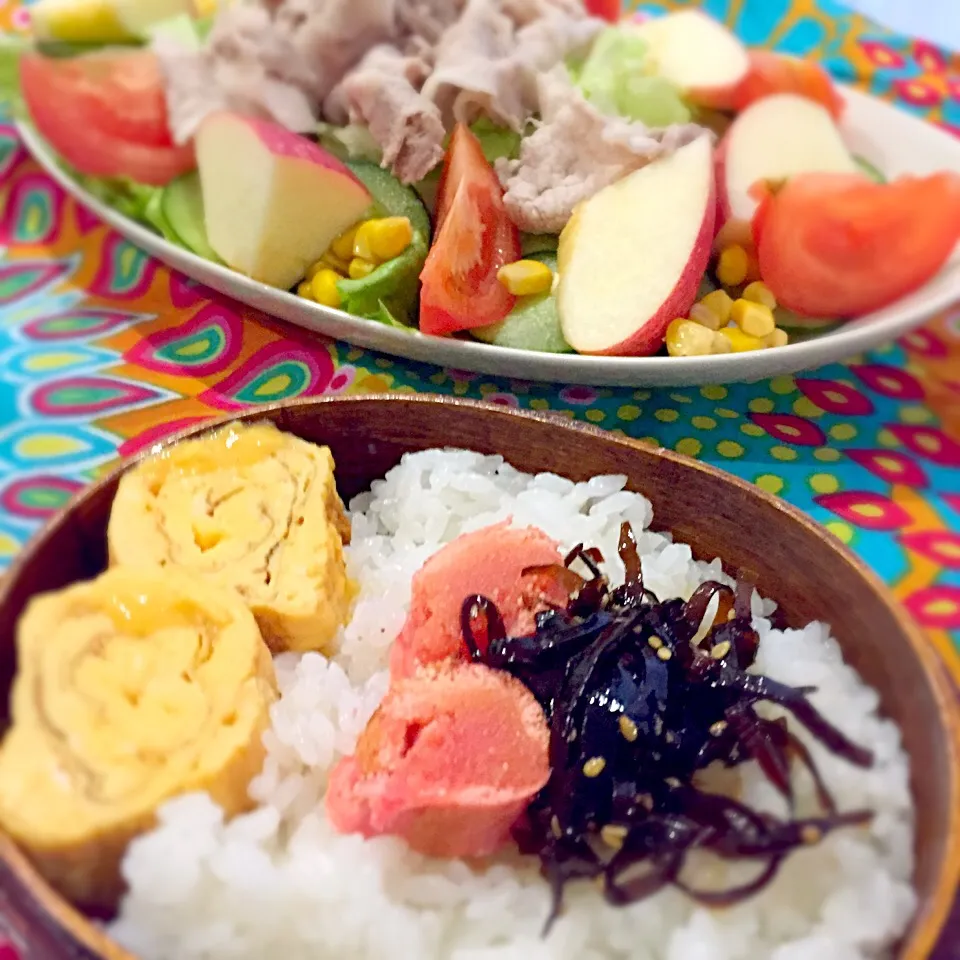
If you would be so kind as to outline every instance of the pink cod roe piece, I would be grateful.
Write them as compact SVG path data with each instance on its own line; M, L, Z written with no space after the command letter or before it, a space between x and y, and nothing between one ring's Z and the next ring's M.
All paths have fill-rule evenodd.
M332 771L326 801L327 815L340 833L359 833L367 837L385 834L401 836L415 850L434 857L480 857L490 855L510 839L510 830L531 800L547 782L550 771L548 758L549 728L539 704L524 685L506 673L478 664L448 664L422 668L415 676L395 681L358 741L355 754L339 761Z
M467 660L469 651L463 641L460 617L463 601L478 593L493 601L501 614L509 635L523 635L534 631L536 614L550 606L565 606L569 598L562 588L541 578L520 579L524 568L563 563L558 544L536 527L514 528L506 521L458 537L429 558L413 578L411 606L405 623L391 650L391 677L411 676L419 667L452 658Z

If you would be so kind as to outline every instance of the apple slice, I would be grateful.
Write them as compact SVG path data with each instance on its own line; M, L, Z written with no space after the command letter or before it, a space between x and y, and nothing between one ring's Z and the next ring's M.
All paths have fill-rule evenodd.
M717 151L717 170L721 207L724 219L751 220L759 203L749 193L751 186L759 180L768 179L776 180L807 172L856 172L858 168L829 112L821 105L808 98L793 94L780 94L763 98L750 106L738 116L725 136Z
M366 188L342 162L312 142L271 122L221 111L205 118L196 135L196 151L209 243L220 258L235 270L275 287L289 289L304 276L308 267L319 259L336 237L361 219L374 202Z
M578 207L559 239L557 305L564 337L576 351L584 354L649 355L661 347L667 326L675 317L686 316L694 301L710 255L716 210L711 139L704 135L669 156L657 160L602 190Z
M673 82L688 99L700 105L719 108L731 107L736 89L748 74L750 63L746 48L724 25L697 10L684 10L647 20L633 28L647 41L657 74Z

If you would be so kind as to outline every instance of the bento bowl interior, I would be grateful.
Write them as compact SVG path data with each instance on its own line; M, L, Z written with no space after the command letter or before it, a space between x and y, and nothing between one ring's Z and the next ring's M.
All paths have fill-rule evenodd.
M626 474L629 487L642 493L654 504L654 527L690 544L698 559L722 558L729 572L748 575L762 593L776 600L791 627L819 619L830 623L847 659L880 694L883 712L899 724L911 762L911 787L917 811L915 884L920 901L916 917L898 952L899 960L922 960L929 955L944 926L960 882L960 732L956 702L934 653L876 576L819 525L781 501L736 478L685 457L552 416L519 413L502 407L436 397L390 396L297 400L222 420L272 420L279 428L330 447L335 458L338 488L345 501L385 474L407 451L452 445L501 455L515 467L528 472L550 471L578 481L604 472ZM15 624L29 596L98 574L106 563L106 526L121 467L82 493L28 545L0 586L0 685L6 702L15 668ZM130 956L105 939L95 925L52 892L8 840L0 834L0 890L46 939L49 960L62 956L119 960Z

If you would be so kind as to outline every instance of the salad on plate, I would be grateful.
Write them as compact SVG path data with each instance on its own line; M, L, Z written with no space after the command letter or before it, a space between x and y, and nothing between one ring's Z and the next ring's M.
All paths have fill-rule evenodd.
M179 247L311 303L428 336L465 338L529 351L617 356L699 356L777 348L885 306L924 285L944 266L960 239L960 174L945 172L891 179L851 151L840 129L845 100L820 66L784 55L748 49L722 25L694 9L622 21L618 4L602 0L246 0L211 9L191 0L41 0L31 8L32 38L5 43L3 76L15 109L71 175L96 197Z

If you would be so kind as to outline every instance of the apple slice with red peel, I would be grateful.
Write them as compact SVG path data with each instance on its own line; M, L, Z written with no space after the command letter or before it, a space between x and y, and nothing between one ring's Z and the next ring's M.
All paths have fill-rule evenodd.
M270 122L220 111L205 118L195 140L208 239L215 252L233 269L272 286L287 289L303 278L308 267L319 259L336 237L363 217L373 202L365 186L339 160L309 140Z
M654 161L594 195L578 207L559 239L557 305L565 339L580 354L649 355L661 347L668 324L678 316L686 316L696 297L711 251L716 211L712 143L705 135L668 156Z
M721 109L732 106L735 93L751 68L748 53L741 41L718 21L696 10L684 10L647 20L633 28L647 41L656 73L674 83L686 98L697 104Z
M781 94L767 97L755 102L736 118L717 150L717 173L723 219L751 220L759 204L749 189L758 181L783 179L801 173L824 172L848 173L857 171L858 167L829 112L821 105L808 98L793 94Z

